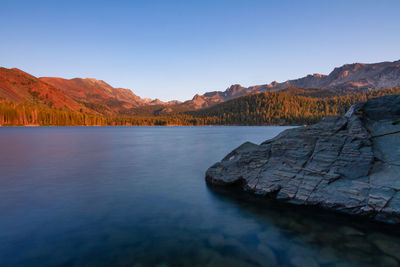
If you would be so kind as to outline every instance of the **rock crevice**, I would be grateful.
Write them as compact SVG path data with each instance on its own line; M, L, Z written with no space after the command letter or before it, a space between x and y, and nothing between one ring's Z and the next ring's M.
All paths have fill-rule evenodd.
M209 184L224 185L240 184L243 190L254 194L273 198L295 204L317 206L332 210L355 215L364 216L377 220L396 224L400 223L400 140L400 95L393 95L369 100L352 106L344 117L327 117L315 125L295 128L284 131L277 136L258 145L247 142L237 148L227 155L222 161L215 164L206 171L206 179Z

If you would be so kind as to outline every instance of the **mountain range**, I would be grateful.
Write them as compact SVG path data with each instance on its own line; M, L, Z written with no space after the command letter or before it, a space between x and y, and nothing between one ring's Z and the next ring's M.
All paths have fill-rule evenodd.
M396 61L371 64L354 63L335 68L329 75L315 74L300 78L279 83L275 81L269 84L244 87L238 84L232 85L224 91L218 91L208 92L202 95L197 94L190 100L183 102L175 101L163 102L158 99L141 98L128 89L115 88L101 80L86 78L65 79L54 77L35 77L19 69L0 68L0 97L8 101L20 103L31 103L43 105L53 108L105 115L117 114L132 115L158 115L190 110L195 110L210 107L226 101L246 95L271 91L286 91L290 93L292 88L310 89L314 88L323 89L324 94L330 95L340 95L361 92L370 90L396 87L400 86L400 60Z
M178 101L163 102L157 99L141 98L128 89L119 88L115 88L103 81L91 78L83 78L66 79L55 77L43 77L37 78L17 68L10 69L4 68L0 68L0 97L12 102L23 103L31 103L47 105L52 108L64 108L75 111L82 111L91 113L108 114L131 114L132 109L140 106L151 105L169 105L181 103Z
M195 103L199 107L206 107L248 94L270 91L279 91L289 87L306 88L320 88L329 89L339 94L357 92L365 90L389 88L400 86L400 60L397 61L368 64L358 63L350 64L346 64L340 67L335 68L329 75L317 74L308 75L304 77L279 83L275 81L269 84L244 87L238 84L232 85L224 91L220 91L208 92L202 95L196 95L191 101Z

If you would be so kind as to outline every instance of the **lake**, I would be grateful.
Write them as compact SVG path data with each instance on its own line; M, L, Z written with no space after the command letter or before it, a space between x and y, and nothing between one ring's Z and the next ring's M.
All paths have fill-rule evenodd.
M206 185L204 175L207 168L245 141L259 143L276 135L287 127L48 127L28 128L0 128L0 266L249 266L397 266L400 259L400 238L390 226L374 224L312 209L280 205L267 201L254 199L244 194L224 192Z

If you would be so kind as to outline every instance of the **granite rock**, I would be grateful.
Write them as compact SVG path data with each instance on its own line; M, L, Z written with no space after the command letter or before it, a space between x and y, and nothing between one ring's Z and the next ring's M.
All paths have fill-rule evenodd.
M298 127L284 131L277 136L258 145L248 142L244 143L226 156L222 161L215 164L206 171L206 181L210 184L223 186L238 185L245 191L261 196L272 198L294 204L318 206L327 209L349 214L367 217L380 221L396 224L400 223L400 95L391 95L373 99L352 106L344 117L326 117L318 123L310 126Z

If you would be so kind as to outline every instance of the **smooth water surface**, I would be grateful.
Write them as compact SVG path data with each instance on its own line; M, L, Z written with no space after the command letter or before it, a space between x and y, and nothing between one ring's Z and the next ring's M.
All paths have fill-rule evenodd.
M0 266L206 266L316 266L375 265L396 266L400 259L400 238L385 231L386 226L367 227L364 223L329 214L324 215L317 211L305 211L297 207L279 207L274 204L250 200L237 194L227 195L207 186L204 179L206 169L246 140L258 143L275 136L286 127L52 127L38 128L0 128Z

